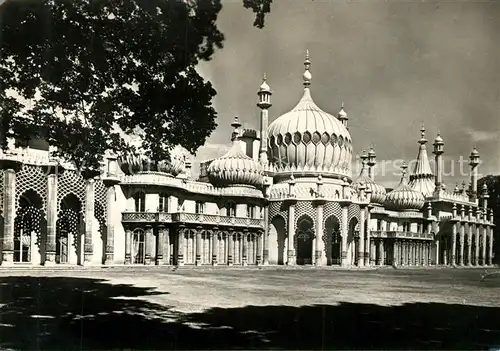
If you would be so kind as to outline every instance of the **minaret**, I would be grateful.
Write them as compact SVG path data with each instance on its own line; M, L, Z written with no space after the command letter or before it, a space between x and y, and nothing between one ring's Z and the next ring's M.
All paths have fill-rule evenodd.
M271 98L272 92L267 82L267 78L264 72L263 82L260 87L258 94L259 98L257 105L261 110L260 115L261 119L260 130L261 139L260 144L259 160L262 165L267 165L268 163L267 146L268 148L268 109L272 106L271 102Z
M488 201L489 196L488 192L488 188L485 181L485 183L483 183L482 193L483 205L483 209L485 214L487 213Z
M476 148L474 147L469 157L469 164L471 168L471 172L470 177L471 181L470 192L470 200L472 201L476 201L477 197L477 168L480 162L480 159L479 154Z
M344 103L342 102L340 111L339 112L337 116L337 117L346 128L348 129L348 116L344 108Z
M374 179L374 167L376 164L376 154L373 148L373 146L370 146L370 149L368 153L368 160L367 164L369 168L368 167L368 172L369 176L373 181Z
M437 191L439 191L441 187L442 183L442 158L444 143L444 141L440 135L439 131L438 133L433 144L434 148L433 153L435 156L435 164L436 162L435 169L435 187Z

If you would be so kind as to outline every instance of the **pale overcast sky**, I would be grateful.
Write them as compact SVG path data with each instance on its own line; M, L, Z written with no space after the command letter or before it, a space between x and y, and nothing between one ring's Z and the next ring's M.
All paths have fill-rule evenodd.
M219 126L209 139L209 143L198 151L197 160L221 156L229 145L231 119L237 114L246 128L259 128L259 110L256 106L258 88L264 71L274 92L270 114L270 122L295 106L302 94L302 80L304 53L309 48L312 65L312 96L319 107L335 116L341 103L345 103L355 153L374 144L379 160L403 159L410 160L417 156L420 123L426 124L429 156L433 158L431 145L439 129L445 141L445 160L468 157L473 146L477 147L483 161L480 173L500 173L500 3L491 1L376 1L274 0L271 14L266 17L266 27L260 31L252 26L254 13L243 8L241 0L226 0L217 22L226 37L224 49L217 51L212 61L200 65L199 72L213 84L218 93L214 101L219 117ZM389 175L380 180L389 187L397 184L397 177ZM467 179L459 175L445 180L448 186Z

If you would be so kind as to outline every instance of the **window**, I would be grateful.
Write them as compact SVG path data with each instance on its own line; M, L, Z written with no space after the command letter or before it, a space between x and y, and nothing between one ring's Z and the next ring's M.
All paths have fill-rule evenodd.
M169 197L167 194L163 193L162 192L159 196L159 199L158 212L169 212Z
M135 207L135 212L145 212L145 195L143 192L139 192L135 194L134 193Z
M256 209L255 205L247 205L247 217L250 218L255 218Z
M203 214L205 209L205 203L201 201L196 201L195 209L195 213L199 214Z
M236 216L236 204L234 202L230 201L231 202L226 203L226 216L232 216L232 217Z
M379 219L377 219L377 231L381 231L382 229L382 221Z

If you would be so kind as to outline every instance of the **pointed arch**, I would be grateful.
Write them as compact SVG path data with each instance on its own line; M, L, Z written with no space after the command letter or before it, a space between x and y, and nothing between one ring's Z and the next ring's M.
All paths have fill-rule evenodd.
M312 218L307 214L303 214L297 219L297 223L294 240L296 249L297 264L312 264L313 252L314 227L314 222Z
M280 215L275 215L272 219L269 225L269 259L270 263L280 264L284 264L286 255L285 251L286 249L286 220Z
M18 202L19 206L17 207L16 214L14 221L14 262L32 262L34 254L38 252L38 256L41 257L40 246L43 234L46 230L46 223L43 210L44 203L42 198L34 189L28 189L19 195ZM34 249L38 246L38 250Z
M325 220L324 235L323 239L325 243L325 248L327 260L327 265L340 265L341 261L341 244L342 240L340 226L340 221L335 215L331 215Z

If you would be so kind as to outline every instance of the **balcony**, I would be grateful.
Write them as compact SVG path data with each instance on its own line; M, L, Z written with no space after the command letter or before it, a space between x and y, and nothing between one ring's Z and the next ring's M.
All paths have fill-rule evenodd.
M147 212L122 212L122 222L129 223L184 223L205 224L221 226L260 228L264 228L264 223L263 219L250 218L244 217L235 217L207 214L181 213L169 213Z

